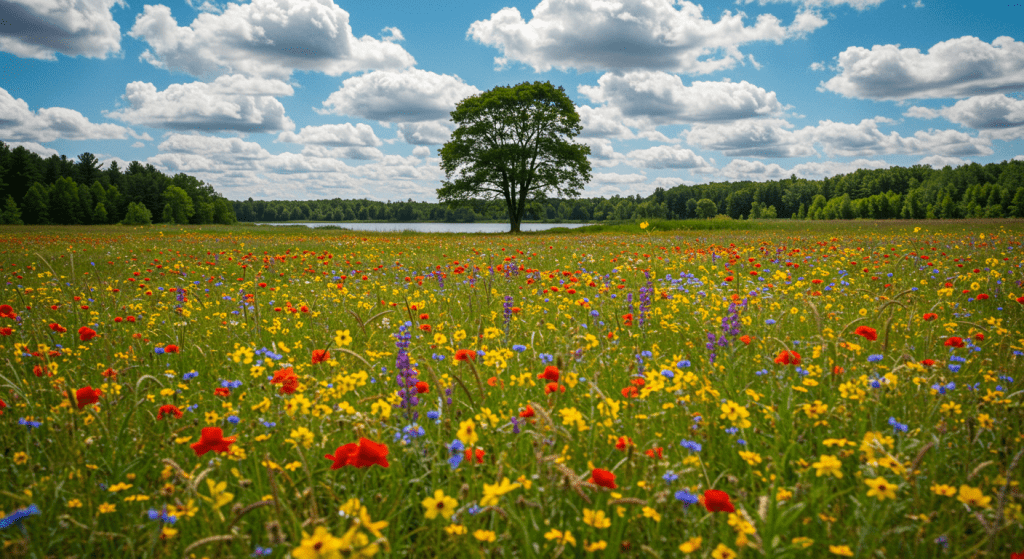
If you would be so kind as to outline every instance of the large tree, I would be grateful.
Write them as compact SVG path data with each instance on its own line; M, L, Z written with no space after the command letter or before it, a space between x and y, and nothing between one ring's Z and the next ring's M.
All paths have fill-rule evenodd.
M441 167L447 178L437 192L439 201L455 206L478 200L504 200L509 216L512 233L519 233L523 215L531 202L544 200L551 193L563 198L578 197L583 187L590 179L589 146L570 142L582 129L578 113L562 87L555 88L550 82L534 82L496 88L462 100L450 115L456 127L451 139L439 151Z

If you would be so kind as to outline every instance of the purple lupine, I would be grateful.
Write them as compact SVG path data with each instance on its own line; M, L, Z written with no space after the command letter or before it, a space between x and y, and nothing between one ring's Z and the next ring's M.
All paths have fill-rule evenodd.
M398 395L401 400L399 407L405 409L407 419L415 422L418 418L418 412L412 409L419 404L419 399L416 384L418 380L416 370L412 367L409 355L407 351L411 340L410 322L406 322L399 327L399 332L395 334L397 351L396 362L397 373L396 382L399 388Z

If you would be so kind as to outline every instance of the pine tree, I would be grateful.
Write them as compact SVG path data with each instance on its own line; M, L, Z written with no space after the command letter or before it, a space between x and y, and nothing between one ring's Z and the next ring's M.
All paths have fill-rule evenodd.
M4 204L2 212L0 212L0 224L7 225L22 225L21 213L16 202L14 200L13 196L8 195Z

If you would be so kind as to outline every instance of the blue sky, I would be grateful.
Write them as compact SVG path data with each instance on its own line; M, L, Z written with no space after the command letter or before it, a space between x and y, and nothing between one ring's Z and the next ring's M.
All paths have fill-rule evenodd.
M452 129L447 115L461 98L498 86L538 80L564 87L581 114L585 130L577 140L592 146L593 177L583 195L649 195L655 188L723 180L768 180L796 175L813 178L890 165L984 163L1024 157L1024 4L1009 2L940 2L932 0L749 0L697 3L668 0L549 0L524 2L481 0L253 0L236 4L211 0L179 0L150 4L113 0L0 0L0 139L44 155L94 152L104 163L142 161L171 174L183 172L200 177L230 199L358 198L432 201L442 178L436 153Z

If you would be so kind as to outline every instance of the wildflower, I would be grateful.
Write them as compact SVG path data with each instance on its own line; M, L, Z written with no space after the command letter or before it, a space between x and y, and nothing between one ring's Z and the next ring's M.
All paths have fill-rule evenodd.
M609 471L602 469L596 468L592 470L592 475L588 482L596 485L610 489L615 489L618 487L615 483L615 474Z
M980 488L976 488L965 485L961 485L959 489L957 500L967 505L986 509L991 508L989 504L992 498L988 496L984 496Z
M330 353L327 349L322 350L318 349L312 352L312 364L318 364L330 359Z
M870 497L876 496L880 501L884 501L886 499L896 499L896 485L890 484L883 476L876 477L878 478L865 480L865 482L870 488L866 495Z
M845 545L836 546L834 545L830 545L829 548L830 553L837 555L849 557L855 556L850 547Z
M295 392L298 386L299 381L297 376L294 372L292 367L286 368L276 372L271 380L271 384L280 384L279 394L291 394Z
M615 445L615 449L622 451L626 450L629 447L633 446L633 442L631 438L626 436L620 436L617 441Z
M468 530L465 526L457 524L450 524L449 526L445 527L445 531L450 535L464 535Z
M782 350L776 357L774 361L775 363L785 365L800 365L802 361L800 354L794 351Z
M842 464L840 460L835 455L821 455L818 462L813 463L812 466L817 470L816 477L826 476L830 475L838 478L842 478L843 474L841 470Z
M529 418L535 416L535 412L531 405L527 405L523 411L519 413L519 417L524 418Z
M688 508L691 505L696 504L700 502L700 497L691 493L684 489L676 492L674 496L675 498L683 503L684 507Z
M179 353L179 348L177 345L173 344L168 344L170 345L167 345L163 348L165 353L171 353L175 354Z
M607 547L607 542L603 540L599 540L585 545L584 550L589 553L593 553L599 551L605 550Z
M612 520L605 515L604 511L600 510L595 511L584 507L583 512L583 521L584 523L597 529L604 529L610 527Z
M549 394L560 391L563 393L565 392L565 386L554 382L548 382L545 387L545 394Z
M79 337L81 341L88 341L94 338L97 334L97 332L86 326L82 326L78 331Z
M455 352L454 359L459 362L466 361L475 361L477 356L475 351L470 349L460 349Z
M550 540L557 540L561 545L569 544L575 547L576 545L576 541L569 530L563 532L553 528L544 534L545 539Z
M652 449L649 449L644 453L648 456L653 459L664 459L663 452L663 447L657 447Z
M201 456L212 450L216 452L229 452L229 445L235 442L235 437L224 438L222 429L218 427L204 427L201 432L201 437L199 441L190 445L195 452L197 456Z
M877 331L873 328L867 326L861 325L856 328L854 334L862 337L870 341L877 341Z
M957 489L951 486L943 484L933 484L929 489L938 496L952 497L957 494Z
M931 321L937 319L938 317L939 316L935 313L924 313L922 316L923 320L927 321Z
M717 547L712 552L711 557L714 559L734 559L737 557L737 553L725 545L720 542Z
M99 514L104 514L114 512L116 511L116 505L108 503L103 503L99 505L98 510Z
M86 386L77 390L75 396L78 409L82 409L86 406L98 402L101 395L102 397L102 391L94 389L90 386Z
M474 538L482 542L494 542L496 539L496 534L494 531L479 529L473 532Z
M702 448L702 444L684 439L680 442L680 446L689 450L693 452L701 452Z
M945 346L957 348L964 348L965 344L961 337L948 337L944 343Z
M385 468L389 467L387 460L388 446L361 437L358 444L350 443L337 447L334 455L328 454L324 457L335 462L330 469L339 469L347 465L351 465L360 468L369 467L375 464Z
M469 419L460 422L460 426L456 436L463 443L468 446L473 446L479 440L479 436L476 431L474 419Z
M650 518L656 522L660 522L661 518L661 514L654 509L650 507L645 506L642 510L643 516L646 518Z
M13 458L13 462L17 465L23 465L28 462L28 454L22 451L19 451L14 454Z
M425 498L421 503L425 510L424 517L429 520L436 518L439 515L443 516L446 520L452 517L458 504L457 500L444 494L443 490L438 489L434 492L434 496Z
M557 383L559 379L560 373L558 368L552 365L548 365L545 369L543 373L537 375L537 378Z
M31 504L27 507L16 510L10 514L0 519L0 530L6 529L12 526L22 527L23 520L29 516L42 514L41 513L36 504Z
M734 513L735 509L727 493L723 491L713 489L709 489L704 492L703 499L703 503L706 509L710 512L725 512Z
M465 460L472 462L475 453L476 463L482 464L485 453L484 449L480 448L476 448L474 454L474 451L467 448L464 453Z
M702 537L694 537L679 545L679 550L684 553L688 554L692 553L700 548L702 543Z
M158 420L162 420L164 415L172 415L176 418L181 418L183 414L180 409L173 405L168 404L160 407L158 411L157 418Z
M340 559L341 555L340 551L345 547L345 541L332 535L324 526L318 526L311 537L304 532L300 546L291 551L291 556L295 559Z

